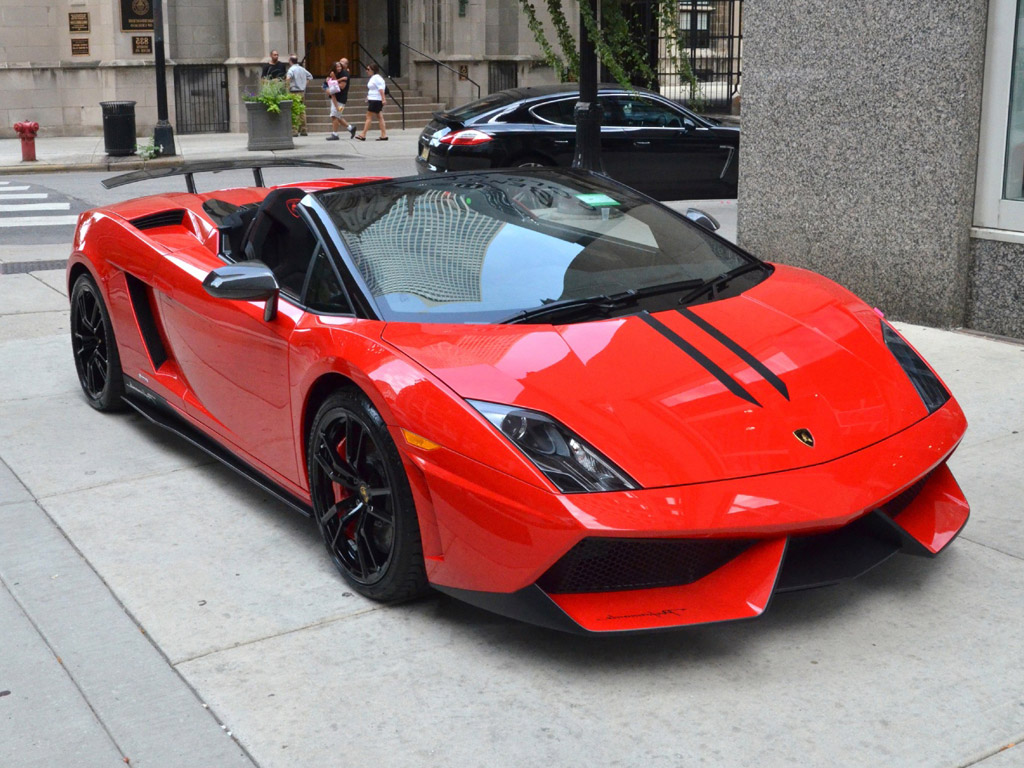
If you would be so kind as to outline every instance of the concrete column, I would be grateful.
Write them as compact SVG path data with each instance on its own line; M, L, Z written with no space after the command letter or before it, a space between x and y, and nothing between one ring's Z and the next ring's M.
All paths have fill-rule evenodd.
M964 322L968 300L971 251L968 235L972 219L985 42L987 0L866 0L860 3L823 3L818 0L761 0L745 3L738 233L741 244L763 258L810 268L832 277L898 318L933 325L957 326Z

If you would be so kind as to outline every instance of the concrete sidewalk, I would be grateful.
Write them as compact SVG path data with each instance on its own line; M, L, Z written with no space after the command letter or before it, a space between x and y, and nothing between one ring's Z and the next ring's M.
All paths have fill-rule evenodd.
M779 596L760 620L643 637L577 639L500 618L438 596L403 606L379 606L351 593L334 572L311 525L193 449L132 415L103 415L89 408L80 395L70 351L61 272L0 276L0 764L7 766L231 766L429 765L558 766L606 765L803 766L974 766L1008 768L1023 763L1024 712L1024 529L1020 522L1024 487L1024 346L931 328L899 326L940 371L966 410L971 426L951 465L972 505L972 518L960 538L935 561L900 556L848 585Z
M276 157L329 160L343 162L348 158L409 159L409 174L414 172L413 162L421 127L388 130L388 142L375 141L378 134L375 128L371 129L366 142L352 140L346 135L336 142L327 142L325 133L294 138L295 149L269 152L248 151L246 147L248 138L245 133L197 134L176 136L178 156L156 158L147 163L154 166L176 165L186 160L233 159L250 159L262 157ZM106 155L103 137L54 137L36 139L36 162L22 162L21 139L0 139L0 174L16 174L78 170L125 171L143 167L144 163L138 156L114 157ZM139 142L149 142L144 136Z

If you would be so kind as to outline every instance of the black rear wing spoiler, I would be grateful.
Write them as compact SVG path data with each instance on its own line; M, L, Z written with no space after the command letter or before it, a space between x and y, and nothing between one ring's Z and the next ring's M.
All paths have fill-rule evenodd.
M342 166L326 161L279 158L262 158L250 160L209 160L187 161L179 165L161 167L145 168L105 179L101 182L104 187L109 189L145 180L163 178L180 175L185 177L188 192L193 194L197 192L194 180L194 173L252 169L256 186L263 187L265 184L262 171L266 167L319 167L337 170L345 170Z

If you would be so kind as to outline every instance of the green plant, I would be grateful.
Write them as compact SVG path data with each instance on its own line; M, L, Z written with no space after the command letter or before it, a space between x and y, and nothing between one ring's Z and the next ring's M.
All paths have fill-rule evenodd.
M630 6L623 0L600 0L600 24L586 0L579 5L581 21L586 28L599 59L618 83L627 89L635 85L652 87L658 75L644 54L644 47L638 42L639 28L623 11ZM542 56L562 82L579 81L579 47L563 9L563 0L545 0L560 52L556 52L531 0L519 0L529 27L541 49ZM660 35L665 39L668 57L689 88L689 104L698 110L703 106L699 83L694 75L682 40L685 33L678 25L678 0L656 0L656 17Z
M145 162L153 159L161 154L163 149L163 145L156 145L151 138L147 143L142 144L136 143L135 148L136 154Z
M243 96L244 101L263 104L268 112L274 114L280 114L281 109L280 104L288 100L292 103L291 112L292 131L297 131L300 125L301 117L305 112L306 107L301 98L301 94L288 92L285 81L278 79L262 79L259 88L254 92L248 93Z

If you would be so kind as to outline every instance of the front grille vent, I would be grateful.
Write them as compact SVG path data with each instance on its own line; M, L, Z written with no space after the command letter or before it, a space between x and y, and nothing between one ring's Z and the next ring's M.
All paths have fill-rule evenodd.
M138 229L143 231L153 229L170 226L182 226L186 212L180 208L175 210L165 211L141 217L131 220L131 224Z
M701 579L737 556L755 542L747 539L622 539L594 537L582 540L543 575L537 583L546 592L554 594L632 590L688 584Z

